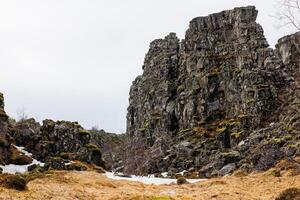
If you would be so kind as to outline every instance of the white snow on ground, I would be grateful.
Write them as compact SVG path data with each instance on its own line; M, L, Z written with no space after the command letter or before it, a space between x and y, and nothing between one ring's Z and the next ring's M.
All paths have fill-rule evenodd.
M26 156L27 156L31 157L32 155L32 153L30 153L23 149L26 149L24 147L20 147L13 145L18 151L22 153Z
M44 166L44 163L37 161L39 160L33 159L32 163L27 165L16 165L12 164L6 165L0 165L0 169L1 168L3 169L2 173L14 174L17 173L24 173L28 171L28 166L30 166L34 164L41 165L39 166ZM24 147L13 146L20 152L27 156L31 157L32 155L32 154L24 150Z
M178 173L181 174L183 176L185 172L186 172L188 171L184 170L181 172Z
M168 177L168 172L164 172L160 174L165 178Z
M151 184L158 185L167 184L176 183L176 179L166 178L157 178L153 176L155 175L145 176L136 176L132 175L131 177L123 177L113 174L115 173L110 172L106 172L105 174L107 178L113 179L116 180L122 180L135 181L140 182L146 184ZM188 179L186 180L190 183L195 183L200 181L204 181L206 179Z

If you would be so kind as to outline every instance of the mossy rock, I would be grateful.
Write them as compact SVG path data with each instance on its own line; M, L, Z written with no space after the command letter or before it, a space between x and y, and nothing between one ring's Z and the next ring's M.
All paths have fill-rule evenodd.
M245 114L240 114L239 116L238 114L238 119L241 120L247 119L253 117L253 116Z
M239 126L240 124L240 123L239 119L228 119L230 120L225 120L221 121L219 125L220 127L224 127L231 128L235 126Z
M86 135L90 134L90 131L82 129L80 129L79 132L80 135Z
M93 148L92 151L92 153L98 155L102 155L102 153L100 149L101 148Z
M64 161L64 159L60 157L58 157L54 156L56 157L51 157L50 160L55 161Z
M4 105L4 97L3 93L0 93L0 107L3 107Z
M8 147L9 146L9 142L3 137L0 137L0 147Z
M74 153L66 152L62 152L59 154L59 158L60 157L64 159L68 159L67 160L72 158L73 156L74 158Z
M228 130L226 127L223 127L219 128L215 131L217 131L217 134L222 134Z
M138 131L140 132L144 132L148 129L144 128L139 128Z
M224 152L220 154L221 158L230 159L238 159L240 157L240 153L237 151L230 151L228 152Z
M184 129L179 132L181 133L185 133L193 130L189 128L188 129Z
M194 127L193 130L195 133L196 134L195 137L202 137L203 136L209 138L207 137L212 137L211 133L210 135L209 133L205 128L201 127Z
M45 169L41 166L36 164L32 164L34 165L31 165L27 167L28 172L32 173L30 174L35 173L40 173L45 172Z
M187 184L188 182L185 177L179 177L177 180L177 184L180 185Z
M265 144L276 144L280 145L280 146L284 144L286 142L281 138L273 138L271 139L266 141Z
M177 88L177 93L179 93L179 94L184 91L185 88L184 85L179 85Z
M12 158L11 163L17 165L26 165L31 163L32 162L32 158L29 157L24 155L17 155L17 156Z
M0 119L8 120L6 119L8 119L8 115L6 113L3 108L0 108Z
M269 171L269 172L272 176L276 177L280 177L281 175L281 174L280 170L276 169L272 169L270 170Z
M93 166L93 168L96 172L100 173L104 173L107 171L103 170L105 169L99 166Z
M293 139L293 136L288 134L284 136L283 135L283 140L288 141Z
M218 68L215 68L208 73L208 77L215 77L219 76L220 72L220 68L216 67Z
M289 188L285 190L280 193L279 196L274 199L276 200L300 200L300 189L298 188Z
M239 132L235 132L231 133L231 137L235 139L237 139L241 138L242 134L243 136L243 131L237 131Z
M14 189L22 191L27 189L26 188L27 182L25 178L20 175L14 175L9 174L5 175L2 175L0 179L0 184L5 187L9 189Z
M89 149L95 149L100 148L96 145L91 143L87 144L84 146Z

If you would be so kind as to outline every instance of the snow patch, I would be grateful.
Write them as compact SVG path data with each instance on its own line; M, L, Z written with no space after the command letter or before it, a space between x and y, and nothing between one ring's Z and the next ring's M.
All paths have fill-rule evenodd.
M27 156L31 157L33 160L31 164L23 165L17 165L13 164L5 165L0 165L0 168L2 168L2 173L12 174L19 173L24 173L28 171L28 167L35 164L37 165L44 166L44 163L41 162L37 160L32 158L32 154L23 149L25 148L23 147L14 146L17 150Z
M160 174L165 178L168 177L168 172L164 172Z
M158 178L153 176L155 175L143 176L136 176L132 175L131 177L123 177L113 174L115 173L110 172L106 172L105 174L107 178L109 178L115 180L122 180L135 181L140 182L146 184L150 184L159 185L176 183L177 180L176 179L166 178ZM188 179L186 180L190 183L194 183L205 180L206 179Z

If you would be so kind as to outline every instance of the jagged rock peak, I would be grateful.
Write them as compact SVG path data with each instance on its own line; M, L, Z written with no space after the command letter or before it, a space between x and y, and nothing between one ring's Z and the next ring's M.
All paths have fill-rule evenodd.
M3 120L5 121L9 118L8 117L4 109L4 97L3 93L0 92L0 120Z
M214 29L218 28L223 27L230 24L233 25L236 23L248 23L255 22L257 17L258 12L255 7L256 6L250 6L246 7L241 7L235 8L232 10L227 10L217 13L212 14L207 16L203 16L194 18L190 23L190 27L194 27L198 29L200 31L204 29Z
M282 60L285 65L290 64L299 64L300 62L300 32L297 32L297 33L280 38L277 43L276 48L278 50Z
M150 45L150 49L146 55L143 74L136 79L131 86L127 119L127 131L130 146L127 151L132 156L125 160L125 172L132 173L155 173L161 171L182 171L190 168L199 170L206 175L214 174L228 163L228 159L238 168L244 163L252 168L266 164L254 158L253 163L249 163L249 152L254 150L255 139L260 134L270 139L269 132L255 131L260 129L268 127L270 123L280 121L279 110L289 113L295 106L283 108L282 98L291 95L296 103L299 98L297 93L290 95L286 91L291 88L288 83L297 73L290 70L292 62L299 63L299 56L293 49L298 48L298 37L292 36L280 40L276 50L269 48L262 28L256 21L258 12L253 5L220 12L204 17L197 17L191 21L184 39L180 43L174 32L162 39L154 40ZM278 153L278 158L269 158L268 168L278 159L283 156L282 152L277 146L272 144L272 149ZM247 141L251 141L249 145L240 151L240 146ZM262 141L268 143L267 139ZM297 88L297 83L293 87ZM257 155L261 154L258 150Z
M143 69L146 71L147 70L153 70L153 68L152 68L155 64L154 60L159 60L163 55L164 54L176 54L179 50L179 40L175 33L171 33L168 35L163 39L157 39L151 42L150 44L150 48L148 52L145 57ZM154 59L157 58L159 59Z

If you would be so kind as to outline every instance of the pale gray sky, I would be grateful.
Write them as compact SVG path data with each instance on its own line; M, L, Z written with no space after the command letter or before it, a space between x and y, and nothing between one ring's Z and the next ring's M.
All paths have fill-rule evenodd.
M78 121L86 128L97 125L107 131L118 132L125 132L126 111L128 100L129 87L136 76L142 73L142 67L144 56L148 49L149 43L154 39L163 37L170 32L175 32L182 39L189 23L192 18L239 6L255 5L259 11L258 21L264 28L266 37L272 47L281 36L291 32L287 29L276 29L277 20L269 16L275 14L275 0L116 0L0 0L0 66L1 72L0 89L5 95L7 113L13 117L17 117L17 111L24 107L28 115L39 120L47 118L58 120Z

